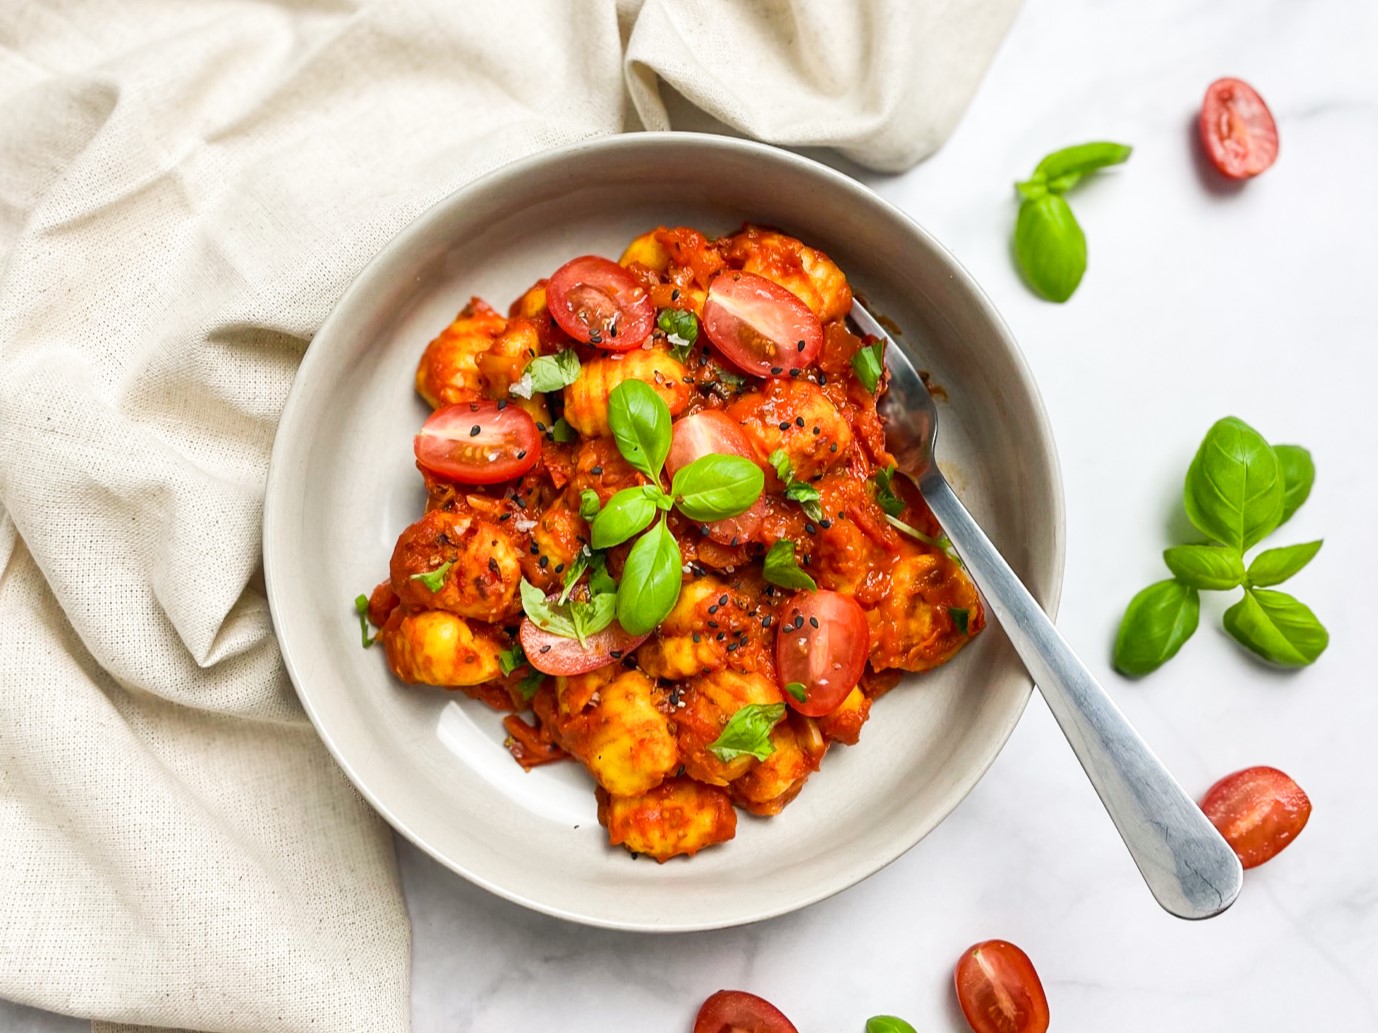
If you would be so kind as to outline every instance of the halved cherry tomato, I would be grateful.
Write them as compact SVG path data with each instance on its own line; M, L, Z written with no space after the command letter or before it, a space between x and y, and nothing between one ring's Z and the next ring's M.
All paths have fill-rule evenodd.
M806 697L802 703L786 691L785 700L798 712L809 717L825 716L837 708L861 679L870 648L868 623L862 607L851 597L826 589L812 592L800 591L782 610L776 645L777 676L781 687L797 682L804 686Z
M1242 180L1256 176L1275 162L1279 148L1277 127L1267 105L1252 87L1237 78L1222 78L1212 83L1207 89L1200 114L1199 127L1204 148L1214 166L1227 177Z
M586 637L586 645L581 646L577 639L558 636L535 625L529 618L525 618L520 626L519 639L529 664L537 670L547 674L569 676L581 674L606 666L628 655L648 638L649 634L631 635L615 620L603 630Z
M679 419L673 424L671 448L666 460L666 469L671 479L681 467L709 454L732 455L759 462L740 424L719 410L703 410ZM709 537L722 544L735 544L751 540L758 531L767 513L764 499L759 499L741 515L707 524Z
M799 1033L794 1024L775 1007L760 997L743 991L720 990L709 997L701 1007L695 1022L693 1033Z
M648 293L634 278L615 262L596 256L583 256L567 262L554 273L547 286L547 302L550 313L562 330L577 340L595 345L607 351L627 351L640 346L654 329L655 309Z
M1237 771L1213 785L1201 802L1202 810L1235 852L1246 869L1260 865L1278 854L1302 831L1310 818L1311 804L1307 795L1288 775L1272 767L1260 766Z
M976 944L965 952L956 964L954 976L959 1005L971 1029L977 1033L1045 1033L1049 1026L1049 1006L1041 982L1028 956L1014 944L1001 940L992 940Z
M492 484L522 476L534 466L541 453L541 437L531 416L522 409L485 400L446 405L433 412L414 439L414 450L417 461L425 470L438 477L464 484Z
M822 326L818 318L801 299L785 288L762 276L742 271L725 271L711 282L703 310L703 327L709 339L722 355L746 373L761 377L788 376L791 370L805 368L821 350L823 339Z

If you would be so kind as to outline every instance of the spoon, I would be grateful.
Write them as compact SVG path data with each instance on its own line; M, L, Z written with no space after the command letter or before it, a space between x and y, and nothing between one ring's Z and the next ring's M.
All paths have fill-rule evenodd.
M898 471L914 481L1043 695L1156 900L1169 913L1185 919L1204 919L1220 914L1231 905L1242 888L1242 863L1193 800L1180 787L1080 660L953 491L933 460L938 421L936 405L908 357L860 303L854 303L850 316L863 333L886 341L885 356L891 379L880 409L887 428L887 443L896 458Z

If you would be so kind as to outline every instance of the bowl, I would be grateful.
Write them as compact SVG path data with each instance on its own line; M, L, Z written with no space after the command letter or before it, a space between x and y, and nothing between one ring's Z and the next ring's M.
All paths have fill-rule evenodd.
M388 671L381 648L363 650L352 600L384 578L396 536L422 513L424 494L410 442L429 410L412 389L421 350L474 294L502 309L530 284L579 253L616 257L630 238L659 224L687 224L718 235L749 221L781 228L830 254L871 307L902 328L901 344L946 392L938 457L958 492L1046 609L1054 610L1060 589L1064 550L1061 486L1051 434L1035 384L1010 333L976 283L932 236L860 184L816 162L767 146L717 136L647 133L620 136L546 152L500 169L438 203L383 248L346 292L310 344L284 409L272 456L265 503L264 558L269 601L284 660L307 712L323 741L363 796L403 835L452 870L504 898L563 919L618 929L676 931L727 927L789 912L855 884L913 847L963 799L994 760L1026 705L1032 682L994 624L952 662L906 681L876 704L858 746L834 748L795 802L770 820L742 814L735 841L660 865L607 846L588 774L573 762L524 771L506 754L499 714L455 692L401 684Z

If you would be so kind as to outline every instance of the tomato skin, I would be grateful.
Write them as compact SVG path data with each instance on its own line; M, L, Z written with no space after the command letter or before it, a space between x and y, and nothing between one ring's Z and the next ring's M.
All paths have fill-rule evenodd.
M1242 181L1256 176L1271 166L1277 158L1279 146L1276 124L1265 102L1251 86L1237 78L1221 78L1207 88L1199 118L1200 137L1207 155L1216 169L1228 178Z
M740 456L760 465L745 433L735 420L719 410L702 410L677 420L673 425L671 448L666 460L666 470L671 480L680 468L706 455L714 454ZM764 500L759 498L747 511L736 516L708 524L708 537L721 544L732 545L753 540L768 512Z
M628 272L616 263L602 257L589 255L572 259L554 273L547 286L547 302L550 313L562 330L577 340L611 352L629 351L642 345L654 329L655 309L648 293Z
M799 713L809 717L822 717L834 711L858 683L865 667L870 645L869 626L861 606L850 596L827 590L799 591L780 612L780 624L776 640L776 662L778 683L783 690L791 682L803 683L807 697L801 702L787 691L783 693L786 702Z
M787 289L764 277L743 271L725 271L712 280L703 308L702 325L710 341L721 354L744 372L758 377L786 377L792 370L806 368L817 356L823 344L822 324L804 302Z
M1289 845L1307 824L1311 813L1311 803L1306 793L1288 775L1273 767L1259 766L1238 771L1221 779L1211 787L1201 801L1202 810L1235 852L1246 869L1258 866L1274 857Z
M794 1024L775 1007L760 997L743 991L720 990L709 997L700 1008L692 1033L799 1033Z
M1017 946L1004 940L991 940L976 944L963 953L955 968L954 979L959 1005L973 1033L1045 1033L1049 1026L1049 1006L1041 982L1028 956Z
M541 454L541 436L531 416L520 408L484 400L443 406L432 413L414 439L414 452L418 463L434 476L459 483L477 485L493 484L520 477L533 468Z
M587 646L581 646L577 640L558 636L537 626L528 618L524 618L519 630L519 641L531 667L546 674L568 676L583 674L608 665L629 654L648 638L649 634L631 635L614 620L606 629L586 637ZM611 656L613 652L619 653L618 657Z

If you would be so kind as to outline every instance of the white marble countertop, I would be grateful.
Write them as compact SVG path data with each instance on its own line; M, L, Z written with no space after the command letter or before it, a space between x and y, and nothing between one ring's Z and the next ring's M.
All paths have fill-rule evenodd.
M1378 698L1365 644L1378 622L1371 538L1378 509L1377 432L1367 423L1378 367L1371 315L1378 292L1378 5L1347 0L1290 3L1096 0L1029 0L955 136L937 156L902 177L863 177L944 241L992 295L1032 363L1051 416L1064 469L1069 549L1060 627L1188 790L1200 794L1219 776L1254 763L1284 768L1310 793L1315 812L1303 836L1273 863L1248 873L1240 901L1218 920L1188 925L1157 909L1044 705L1036 699L996 764L964 804L912 852L863 884L798 914L744 929L658 938L580 928L524 911L469 885L404 843L398 846L414 928L413 1007L417 1032L500 1033L557 1026L565 1033L687 1031L700 1000L721 986L749 989L775 1001L804 1030L858 1033L873 1013L904 1015L923 1033L965 1031L949 982L954 959L971 943L996 936L1020 943L1040 968L1057 1028L1135 1033L1378 1029L1378 767L1373 760ZM1172 664L1135 684L1109 670L1109 645L1127 599L1164 574L1158 552L1169 543L1185 468L1207 426L1226 413L1244 417L1271 438L1312 448L1319 472L1313 496L1276 543L1326 538L1318 559L1289 586L1328 623L1333 644L1314 668L1284 675L1253 662L1218 629L1223 595L1204 603L1201 630ZM1064 307L1039 302L1021 285L1007 253L1015 209L1011 185L1048 150L1093 138L1134 144L1129 166L1080 187L1071 200L1090 242L1090 269L1077 295ZM1226 73L1254 83L1280 123L1281 159L1244 189L1230 189L1200 167L1190 134L1205 84ZM16 1032L85 1030L85 1023L0 1003L0 1028Z

